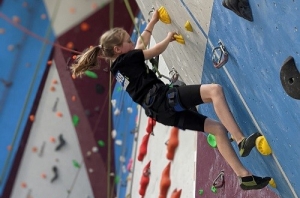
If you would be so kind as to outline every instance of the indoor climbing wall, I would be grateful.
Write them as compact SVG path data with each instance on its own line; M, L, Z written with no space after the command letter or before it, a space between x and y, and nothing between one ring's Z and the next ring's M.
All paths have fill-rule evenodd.
M126 197L142 197L146 198L157 197L160 195L169 197L174 196L174 198L185 197L194 197L195 189L195 168L196 140L197 134L196 132L179 130L176 128L165 126L148 118L145 114L143 109L139 106L138 111L138 116L136 121L137 125L131 156L131 158L125 163L126 167L131 168L128 174L127 181ZM161 74L168 75L169 71L163 56L160 56L159 61L159 66ZM150 46L155 45L155 40L151 38ZM170 83L166 78L161 78L166 83ZM150 69L152 65L149 63ZM121 195L120 197L125 197Z
M130 175L134 161L132 154L133 152L134 143L137 139L138 127L138 106L131 98L128 94L123 88L121 84L116 83L114 90L112 94L111 105L113 128L111 136L112 136L114 145L114 151L115 171L112 176L114 179L116 192L118 197L126 197L126 191L129 187L130 181L133 178ZM147 23L140 12L135 18L136 26L138 30L133 30L131 37L131 39L135 44L139 36L137 31L143 31Z
M253 173L273 177L276 186L270 186L260 193L270 193L270 196L299 197L299 191L296 184L299 172L292 167L299 164L299 139L294 134L299 128L299 118L297 114L299 107L299 100L292 98L287 94L282 86L280 76L281 68L289 56L294 57L296 70L294 76L288 79L287 86L296 86L299 74L298 47L299 40L297 22L297 10L300 4L294 1L288 2L284 1L276 2L250 2L253 14L253 22L245 20L223 6L221 1L197 2L186 0L182 0L171 3L167 1L138 2L143 13L147 16L149 9L153 6L157 8L164 5L172 21L170 24L159 23L153 33L156 41L162 40L169 31L177 31L185 40L185 46L173 42L163 54L169 68L175 67L187 83L219 83L223 86L232 111L244 133L248 135L259 130L264 135L271 148L272 155L262 155L256 150L248 157L242 160ZM223 43L229 54L227 64L219 69L215 66L222 66L218 61L221 55L219 41ZM198 167L200 174L196 176L198 180L205 181L209 180L213 181L220 170L216 170L207 177L201 178L206 175L200 172L201 160L197 158ZM211 105L201 105L200 111L215 118L213 109ZM189 20L194 31L188 33L184 28L184 23ZM239 189L227 188L223 193L230 195L237 193ZM230 181L226 181L228 186L238 185ZM226 62L224 56L220 60ZM198 144L200 153L202 147ZM217 196L213 192L210 196ZM215 53L211 52L218 47ZM213 166L213 163L206 166ZM199 189L195 189L197 194ZM249 196L255 195L250 193Z
M30 0L28 1L5 1L1 4L0 11L0 40L1 44L0 49L1 53L0 66L1 70L0 75L0 127L0 195L1 197L6 183L19 147L22 142L23 133L26 125L29 120L31 110L34 105L35 96L37 92L47 66L47 62L51 51L51 46L39 40L44 39L49 42L53 42L54 38L49 19L47 15L46 9L41 1Z
M183 80L188 84L194 83L199 83L199 79L201 79L201 75L207 39L207 32L209 28L211 11L213 1L190 1L179 0L171 3L168 1L161 0L159 1L137 1L141 10L145 17L145 18L150 16L148 14L152 7L159 9L162 5L166 9L172 23L168 24L161 22L157 23L153 32L154 39L158 42L164 39L169 31L174 31L183 36L186 44L182 44L175 42L171 43L166 51L162 54L166 60L168 68L170 69L174 66L177 70ZM185 25L188 21L191 25L193 31L188 31L185 27Z
M6 1L1 4L1 10L0 37L6 47L2 49L7 55L1 65L7 65L7 67L1 67L1 94L3 89L8 95L3 94L5 103L1 104L1 117L0 122L6 133L1 131L1 157L6 157L1 165L1 197L45 197L49 195L57 197L98 197L107 194L108 189L107 172L108 165L114 173L114 162L107 160L109 154L106 140L108 136L108 106L109 81L108 62L101 63L101 70L89 72L84 80L72 78L69 67L74 57L76 50L83 51L86 47L97 44L100 33L108 29L111 22L115 25L122 26L128 31L132 31L132 23L123 2L116 2L112 11L114 15L109 15L111 8L108 1L97 0L85 1L44 1L45 5L40 1ZM137 5L131 1L133 12L137 12ZM13 164L12 162L17 148L19 148L16 159ZM18 131L10 131L9 127L17 127ZM122 21L113 19L122 17ZM54 46L51 56L49 52ZM18 132L24 130L24 135ZM10 167L13 171L9 174ZM10 137L2 137L6 134ZM82 39L85 35L87 39ZM17 123L14 119L19 119Z
M54 197L94 197L88 177L88 174L93 174L93 169L85 166L83 158L86 157L81 154L79 143L76 134L75 128L77 124L76 119L72 124L72 116L69 111L67 102L65 97L60 79L54 62L48 67L50 67L41 98L40 105L31 121L33 122L25 151L22 159L20 165L13 189L10 198L29 197L46 197L50 194ZM89 158L93 159L96 154L97 156L98 148L91 145Z
M298 197L300 193L297 183L300 172L294 168L300 165L299 154L299 138L294 134L299 128L299 119L298 110L300 106L299 101L287 95L281 83L280 78L281 68L286 59L290 56L294 57L295 63L299 72L299 45L300 39L297 29L297 10L300 6L299 2L293 2L279 1L275 2L250 2L251 4L254 21L250 22L237 16L232 12L225 9L220 3L216 2L214 4L210 30L208 37L211 43L216 43L220 38L228 50L229 58L227 63L224 68L217 69L212 67L210 59L212 57L211 46L207 44L207 50L202 82L207 83L214 82L223 85L231 109L244 133L248 135L256 131L260 131L264 135L272 150L272 154L265 156L256 151L251 154L249 158L243 160L249 168L257 174L266 175L273 177L277 187L272 189L282 197ZM203 108L202 110L211 115L211 108Z

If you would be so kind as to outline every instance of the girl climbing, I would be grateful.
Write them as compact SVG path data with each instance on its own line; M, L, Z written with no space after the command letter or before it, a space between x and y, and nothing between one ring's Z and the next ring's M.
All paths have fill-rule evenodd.
M148 49L145 48L149 43L152 32L155 25L159 19L158 12L155 10L150 21L141 35L138 39L136 45L131 41L130 36L123 28L114 28L104 33L100 38L100 42L98 46L92 47L82 54L77 57L76 61L72 66L72 71L75 76L82 76L86 70L91 70L98 67L98 57L104 58L112 61L111 70L116 79L130 95L134 101L144 107L146 114L164 125L173 126L183 129L208 132L214 135L216 138L218 148L221 154L234 171L238 177L240 182L240 187L245 190L258 189L264 188L268 183L271 178L254 176L243 166L235 152L227 136L228 130L238 145L240 156L244 157L247 156L255 145L255 140L261 134L255 133L245 138L233 117L228 106L221 86L217 84L190 85L178 87L171 87L160 80L153 71L148 68L145 61L161 54L174 39L175 32L169 32L165 39ZM189 109L203 103L212 103L220 122L217 121Z

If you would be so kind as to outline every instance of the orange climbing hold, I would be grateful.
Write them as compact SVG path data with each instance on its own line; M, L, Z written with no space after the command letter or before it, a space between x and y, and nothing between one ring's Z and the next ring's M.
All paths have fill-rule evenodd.
M55 143L56 141L55 137L50 137L50 142Z
M50 89L50 91L54 92L56 90L54 86L51 86Z
M22 188L26 188L27 186L28 185L24 182L22 182L21 185Z
M41 178L46 179L47 175L44 173L42 173L41 176Z
M91 7L93 8L91 9L97 9L98 8L98 4L96 3L92 3Z
M72 101L76 101L76 96L72 96Z
M32 146L32 152L36 153L38 149L36 149L38 148L34 146L33 148Z
M143 161L144 158L147 153L147 148L150 135L148 133L146 134L145 134L140 145L139 150L138 159L139 161Z
M160 189L159 198L166 198L167 196L168 191L171 184L170 175L170 170L171 162L169 162L167 166L164 169L162 173L162 175L160 183Z
M12 19L13 23L20 23L21 20L20 19L18 16L13 16Z
M12 150L12 146L10 145L8 145L7 148L8 151L11 151Z
M53 79L52 82L52 84L58 84L58 81L55 79Z
M41 20L42 18L43 20L47 18L47 15L45 14L41 14L40 18L41 16Z
M178 190L175 188L171 195L171 198L180 198L182 189Z
M150 178L150 176L149 178L151 172L150 169L151 161L149 161L147 165L144 167L142 176L140 180L140 185L139 194L142 196L144 196L146 192L148 184L149 184Z
M74 14L76 11L77 10L73 7L72 6L69 10L71 14Z
M172 127L171 130L170 136L167 147L167 156L166 154L167 159L172 160L174 159L176 149L179 143L178 132L179 134L179 129L176 127Z
M29 119L32 123L35 119L35 116L34 115L31 115L30 114Z
M51 66L52 64L52 60L49 60L47 63L48 66Z
M68 42L66 45L67 48L69 49L73 49L74 47L74 43L72 42Z
M56 115L59 117L63 117L63 114L61 112L57 112Z
M80 29L83 31L88 31L90 27L88 23L84 22L83 21L80 25Z

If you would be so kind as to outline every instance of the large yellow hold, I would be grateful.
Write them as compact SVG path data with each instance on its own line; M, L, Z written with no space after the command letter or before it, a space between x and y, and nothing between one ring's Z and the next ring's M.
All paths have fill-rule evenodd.
M178 42L182 44L185 44L185 41L182 35L178 34L175 34L174 37L176 40Z
M268 143L265 137L263 136L261 136L257 138L255 142L257 150L263 155L270 155L272 152L271 148Z
M164 7L162 5L158 10L159 15L159 19L164 23L169 24L171 23L171 20L168 13Z

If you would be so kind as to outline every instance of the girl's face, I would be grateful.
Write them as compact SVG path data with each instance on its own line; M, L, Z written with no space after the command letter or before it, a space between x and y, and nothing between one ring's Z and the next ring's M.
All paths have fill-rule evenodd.
M131 39L128 33L126 33L126 34L123 41L122 45L120 46L121 54L126 53L129 51L133 50L135 48L134 44Z

